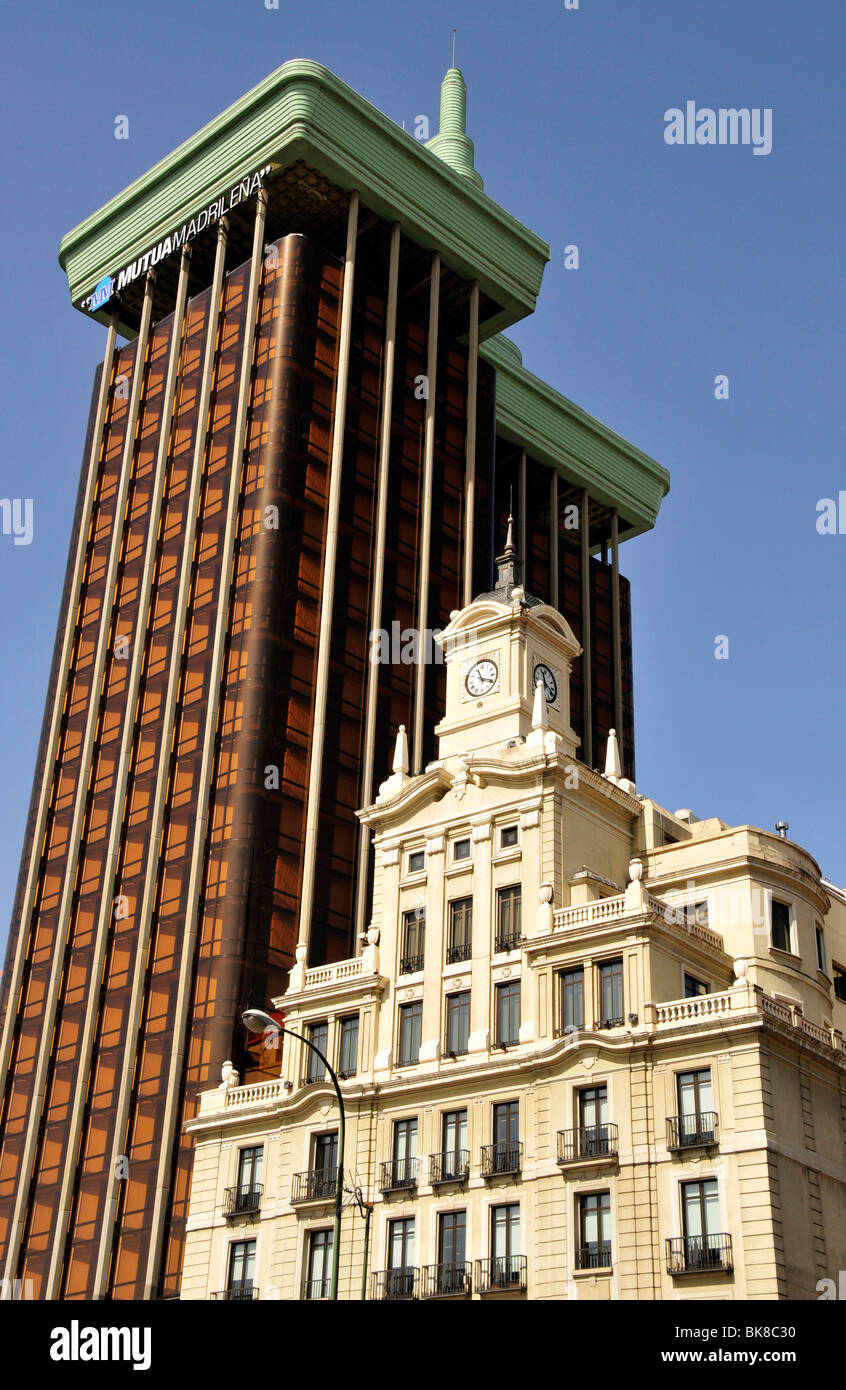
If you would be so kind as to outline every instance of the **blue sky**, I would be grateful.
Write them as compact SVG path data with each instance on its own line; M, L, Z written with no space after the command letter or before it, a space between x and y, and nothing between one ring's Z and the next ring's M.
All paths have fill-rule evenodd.
M844 323L842 54L846 49L846 10L834 0L807 5L773 0L581 0L577 11L556 3L312 4L267 8L264 0L134 0L133 4L47 2L5 8L1 87L7 208L2 224L2 496L34 498L34 543L19 547L0 534L0 758L0 940L11 910L60 597L93 371L103 348L104 331L72 309L55 255L62 235L277 66L293 56L320 60L399 123L425 113L436 128L439 83L458 27L457 59L469 84L468 125L488 194L551 243L537 314L511 330L527 366L668 467L673 484L654 531L624 546L621 564L633 587L638 788L668 806L770 828L782 818L834 881L846 882L843 775L846 752L842 602L846 535L817 534L817 501L846 489L841 412ZM700 107L772 108L773 153L756 157L750 147L672 147L664 142L664 111L692 99ZM580 270L564 269L564 247L579 245ZM113 138L117 115L129 117L130 140ZM729 400L714 399L716 375L729 377ZM715 660L715 638L729 637L729 660Z

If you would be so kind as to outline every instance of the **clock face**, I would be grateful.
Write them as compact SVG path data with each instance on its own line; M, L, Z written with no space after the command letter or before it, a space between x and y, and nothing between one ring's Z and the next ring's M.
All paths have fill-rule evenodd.
M465 680L465 686L470 696L485 696L494 686L498 678L498 669L494 661L487 659L482 659L474 664L467 673Z
M554 704L557 698L557 684L553 673L547 665L543 663L538 663L534 668L533 678L536 687L539 679L543 681L545 698L548 704Z

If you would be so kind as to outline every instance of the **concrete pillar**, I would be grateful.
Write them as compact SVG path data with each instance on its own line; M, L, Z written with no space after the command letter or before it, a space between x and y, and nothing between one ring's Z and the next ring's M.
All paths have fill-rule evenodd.
M580 507L581 575L581 611L582 621L581 642L583 649L582 660L583 724L583 741L580 753L583 763L592 768L594 764L592 713L592 680L590 554L589 541L589 512L590 500L588 490L583 488Z
M468 372L465 480L463 582L462 605L466 607L473 599L473 574L477 417L479 327L479 281L474 279L471 289L470 310Z
M437 359L439 320L440 256L436 251L432 258L430 285L427 368L427 397L426 401L422 496L418 572L418 662L415 671L412 742L412 772L416 774L422 771L425 688L427 669L425 662L426 645L424 636L428 623L428 608L435 422L437 379Z

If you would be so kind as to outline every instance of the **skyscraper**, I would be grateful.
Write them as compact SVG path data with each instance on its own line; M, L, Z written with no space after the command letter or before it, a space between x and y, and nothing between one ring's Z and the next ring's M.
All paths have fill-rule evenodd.
M5 1276L31 1278L37 1297L158 1297L178 1292L192 1146L183 1129L198 1091L231 1055L250 1072L236 1020L244 1003L280 994L293 958L313 964L349 955L368 917L368 838L354 816L387 772L397 725L409 726L414 771L435 755L434 727L443 710L443 667L427 659L427 633L492 581L492 559L513 506L529 589L563 611L583 649L570 712L584 762L598 761L610 726L621 731L624 772L634 775L628 583L619 574L619 542L652 526L669 483L665 471L529 373L502 330L533 311L549 247L485 195L465 130L466 85L454 67L443 82L439 133L425 147L316 63L289 62L64 238L60 253L74 305L107 328L104 360L95 379L69 562L3 985L0 1236ZM392 660L372 660L382 630Z

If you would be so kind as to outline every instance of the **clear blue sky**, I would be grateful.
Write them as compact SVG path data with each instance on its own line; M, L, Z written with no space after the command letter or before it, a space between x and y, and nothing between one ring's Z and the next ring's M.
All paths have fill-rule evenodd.
M0 935L4 938L14 891L64 569L92 377L105 332L72 309L55 255L62 235L280 64L293 56L320 60L399 123L427 113L435 130L439 81L449 61L451 28L458 26L457 58L469 85L468 124L488 193L552 245L537 314L512 330L527 366L668 467L673 484L654 531L624 546L622 564L633 588L638 788L668 806L769 827L782 818L834 881L846 882L843 591L846 537L816 534L816 502L846 488L842 422L844 305L843 72L846 14L841 0L582 0L576 12L559 3L287 3L268 11L263 0L78 0L4 7L2 73L6 210L2 223L2 496L34 498L35 538L27 548L0 534L0 758ZM773 152L764 158L743 147L670 147L664 143L664 112L691 99L700 107L773 108ZM563 269L564 246L580 246L580 270ZM730 400L714 399L714 377L729 375ZM114 140L115 116L129 116L130 140ZM730 637L729 660L714 660L718 634Z

